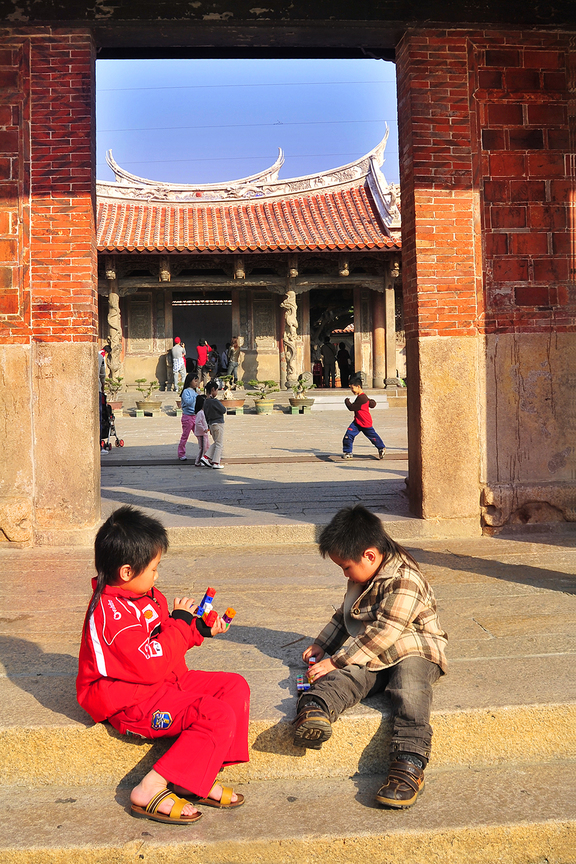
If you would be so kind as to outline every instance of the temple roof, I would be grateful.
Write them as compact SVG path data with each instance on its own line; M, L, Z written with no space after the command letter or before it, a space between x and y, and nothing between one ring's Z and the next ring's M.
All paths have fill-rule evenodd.
M104 252L234 252L332 250L371 250L400 248L399 188L388 184L380 170L388 133L381 143L367 155L347 165L321 173L287 180L277 180L277 174L283 162L282 150L273 166L258 174L226 183L184 186L147 180L132 175L120 168L108 153L108 162L116 177L116 183L97 182L98 217L97 236L98 250Z

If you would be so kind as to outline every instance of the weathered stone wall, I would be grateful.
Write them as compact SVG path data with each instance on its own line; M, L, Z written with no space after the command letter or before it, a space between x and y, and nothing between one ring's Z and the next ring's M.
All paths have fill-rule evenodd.
M574 48L568 34L446 31L413 33L405 37L398 52L403 218L403 260L406 332L408 336L410 488L413 507L427 518L476 517L482 504L487 525L569 519L576 503L574 379L568 358L576 356L576 299L572 256L575 199L573 130Z
M4 423L4 448L0 480L0 538L24 542L66 538L93 526L99 517L99 431L97 427L97 386L94 203L94 48L89 33L44 30L4 32L0 52L0 146L0 349L2 361L1 415Z

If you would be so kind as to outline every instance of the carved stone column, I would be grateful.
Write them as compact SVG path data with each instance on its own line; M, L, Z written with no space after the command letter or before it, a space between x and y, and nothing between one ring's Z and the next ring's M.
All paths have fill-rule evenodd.
M121 318L119 298L119 291L117 273L114 258L108 255L105 265L105 273L109 288L108 299L108 319L109 340L111 348L111 353L108 358L111 376L118 377L121 364L122 340Z
M284 349L286 365L286 387L290 388L296 383L297 377L295 365L296 345L297 330L298 328L296 294L294 290L290 288L280 306L285 310L284 341Z

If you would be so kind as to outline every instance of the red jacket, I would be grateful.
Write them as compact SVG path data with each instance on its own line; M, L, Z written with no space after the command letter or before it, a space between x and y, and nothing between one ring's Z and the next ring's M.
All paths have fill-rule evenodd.
M354 411L354 419L357 425L361 428L370 428L373 424L371 414L369 409L376 406L375 400L371 399L363 392L360 392L353 403L349 398L345 398L345 404L350 411Z
M106 586L93 614L85 622L79 656L79 670L76 683L78 702L97 723L104 720L121 710L139 703L153 695L167 681L175 681L187 671L184 655L188 649L204 641L196 627L196 618L190 624L183 618L170 617L166 597L155 588L145 595L138 595L120 586Z
M198 366L202 367L206 365L208 352L212 351L212 348L208 345L198 345L196 348L198 360Z

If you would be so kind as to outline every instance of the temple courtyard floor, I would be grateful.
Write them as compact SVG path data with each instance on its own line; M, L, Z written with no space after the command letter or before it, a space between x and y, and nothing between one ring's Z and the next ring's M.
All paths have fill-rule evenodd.
M122 737L105 724L94 724L75 702L75 681L79 640L93 573L92 550L87 546L16 548L0 542L0 777L0 861L10 864L180 864L321 864L365 864L576 864L576 534L572 532L491 537L425 533L408 511L404 489L407 470L405 410L376 408L373 419L389 450L381 462L368 442L357 440L354 461L339 459L348 414L335 410L304 415L228 416L223 471L193 467L194 439L184 464L175 458L181 423L177 417L117 417L117 428L126 445L102 457L103 516L125 501L149 509L167 524L172 545L161 564L158 586L166 595L201 598L208 584L216 588L215 609L233 606L238 611L229 632L188 653L188 665L197 669L235 671L251 684L250 763L225 769L221 778L246 796L244 807L228 812L206 809L199 824L183 828L130 818L129 789L153 764L164 746ZM359 501L376 510L417 559L437 597L441 624L448 633L449 674L436 684L432 720L434 738L425 794L410 811L392 811L378 806L373 797L386 774L391 727L389 701L377 696L344 713L320 752L294 747L290 723L296 707L296 676L304 671L301 654L341 602L345 586L340 569L320 557L312 540L339 507Z

